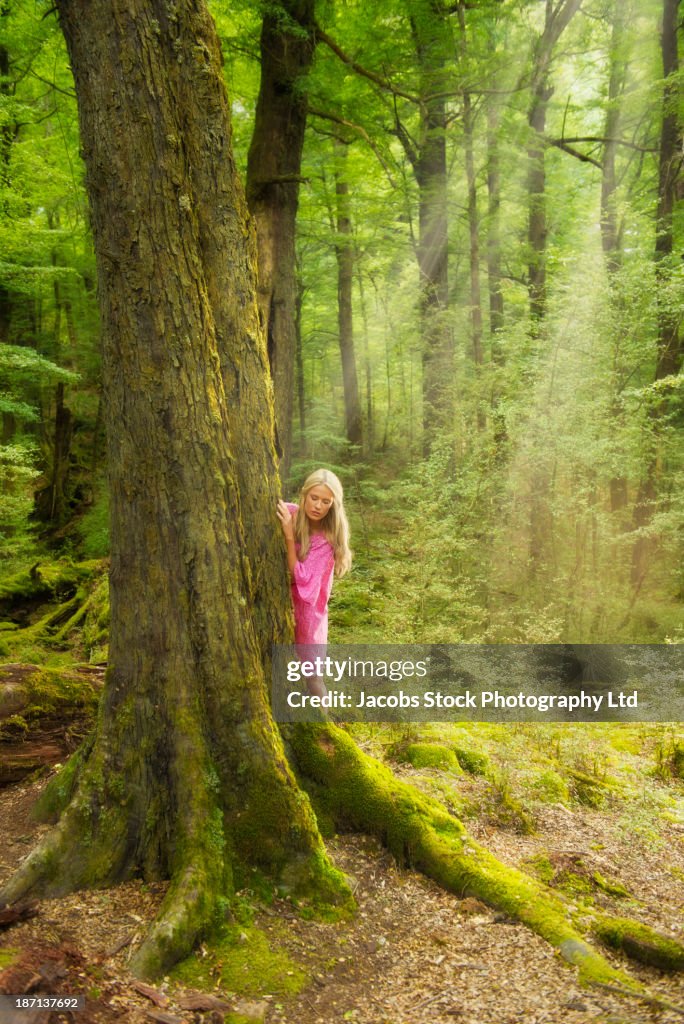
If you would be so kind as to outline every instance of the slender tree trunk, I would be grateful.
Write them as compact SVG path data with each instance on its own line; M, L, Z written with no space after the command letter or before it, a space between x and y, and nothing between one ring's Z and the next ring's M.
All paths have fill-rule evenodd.
M532 97L528 113L528 122L530 129L527 181L529 209L528 230L528 289L533 329L538 329L544 318L546 310L546 261L547 233L545 146L543 137L545 132L547 107L554 90L550 80L550 65L554 47L570 21L581 5L582 0L564 0L554 5L553 0L545 0L545 25L536 45L532 78Z
M247 197L250 210L256 222L259 272L258 298L261 321L266 333L269 362L275 390L276 441L283 475L288 474L291 451L296 338L295 317L296 292L295 229L301 169L301 158L307 114L307 101L304 78L312 63L314 52L314 0L279 0L267 7L263 20L261 38L261 81L247 168Z
M269 710L264 666L271 643L289 636L289 601L282 542L273 513L278 492L266 351L255 299L256 252L231 151L229 117L218 38L205 5L187 0L171 7L162 0L59 0L58 8L75 78L98 271L102 326L104 401L111 499L111 621L109 665L97 733L69 807L43 844L25 862L4 893L9 899L30 888L55 893L140 875L172 879L158 919L134 960L137 970L156 974L189 950L213 918L220 896L230 891L233 870L242 860L260 864L296 889L340 891L338 876L329 868L311 809L292 776Z
M554 93L545 74L534 92L527 119L531 130L531 140L527 150L528 160L527 186L529 203L528 238L528 288L531 314L533 326L537 327L543 322L546 309L546 257L547 235L545 147L541 138L545 132L547 104Z
M419 68L421 107L420 145L417 151L408 146L419 191L419 225L418 258L421 292L421 311L423 350L423 422L425 451L429 452L436 432L452 426L454 403L453 338L448 316L448 211L446 145L446 89L453 61L453 41L447 14L432 0L424 0L411 22Z
M345 177L346 145L343 141L335 140L336 162L335 186L336 206L336 237L335 246L338 274L338 329L343 378L345 417L345 430L347 439L352 445L362 446L362 422L354 347L352 298L353 294L354 255L350 209L349 187Z
M501 364L503 360L500 342L498 337L504 326L504 308L502 286L500 213L501 201L501 180L498 136L499 122L499 112L493 101L487 105L487 183L488 195L487 262L490 321L491 350L493 363Z
M298 277L295 305L296 365L296 384L299 422L299 452L303 457L306 453L306 428L307 424L306 407L306 397L302 337L302 310L304 289L301 281Z
M673 228L673 216L682 169L682 132L679 116L680 88L678 78L679 65L678 54L678 22L679 0L663 0L663 18L661 40L661 50L665 83L663 97L663 111L659 152L659 173L655 252L656 272L660 284L664 285L669 273L668 264L674 251ZM682 364L682 347L680 335L680 314L678 309L673 309L672 304L665 301L659 304L658 317L658 354L655 379L660 380L667 376L678 373Z
M374 449L374 424L373 401L372 366L370 355L368 329L368 319L365 298L365 292L363 280L363 275L359 270L357 274L363 330L363 356L365 383L366 415L366 431L365 438L367 451L371 453Z
M463 112L464 153L468 201L467 205L469 238L470 312L472 351L473 360L477 373L484 363L482 339L483 333L480 280L480 247L477 190L474 149L474 114L471 95L468 90L464 90L462 96ZM464 6L459 2L458 13L460 28L460 53L463 58L466 53L466 27ZM479 429L484 429L486 421L479 387L476 387L477 407L477 424Z
M615 276L621 264L621 242L617 206L617 185L616 160L621 119L621 101L626 79L626 63L624 55L624 28L628 19L627 4L624 0L616 0L612 12L613 20L610 49L610 70L608 88L608 102L604 130L605 140L603 151L600 218L602 246L607 270L612 303L619 301L615 294ZM613 383L614 395L611 423L616 432L622 418L619 400L619 393L623 385L623 372L620 355L621 338L613 338ZM627 480L621 473L611 478L609 486L611 510L618 513L627 504Z
M0 186L4 192L9 186L12 142L15 135L15 129L3 119L3 123L0 129ZM9 343L12 319L13 304L11 291L4 282L0 281L0 344ZM0 42L0 96L5 97L11 94L13 86L10 77L10 54L8 48ZM16 419L11 413L3 412L1 416L1 425L0 436L3 442L9 441L16 431ZM10 13L10 0L0 0L0 27L4 28Z
M661 39L664 84L659 157L658 193L656 217L655 266L660 289L665 291L674 247L673 216L682 166L681 127L679 120L678 0L663 0L663 15ZM655 539L646 532L654 511L658 493L659 433L662 408L658 405L652 409L651 418L654 432L653 447L636 497L633 524L638 533L632 553L632 584L638 589L645 578L655 546ZM682 347L680 335L680 315L666 295L658 305L658 336L655 381L679 372L682 364Z

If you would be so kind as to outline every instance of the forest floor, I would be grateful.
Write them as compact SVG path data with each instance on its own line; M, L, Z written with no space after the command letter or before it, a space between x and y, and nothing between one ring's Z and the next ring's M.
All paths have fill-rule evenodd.
M70 1017L53 1014L49 1022L71 1019L78 1024L157 1021L163 1024L229 1021L304 1024L353 1021L362 1024L633 1024L681 1022L684 1017L684 980L647 967L628 967L662 1002L659 1007L599 989L580 989L575 974L547 943L523 927L471 899L459 900L414 872L400 869L375 841L362 836L337 836L327 844L332 858L350 878L359 910L353 921L332 923L304 919L285 899L264 903L248 890L241 893L222 949L204 947L172 977L148 989L136 983L127 968L130 951L164 895L164 886L130 882L111 890L85 892L40 902L37 915L0 933L0 966L14 960L0 975L0 992L24 991L29 980L44 992L77 992L86 995L86 1010ZM628 808L611 799L598 808L561 800L535 804L533 826L515 798L516 779L495 788L485 777L395 764L398 774L448 801L450 791L473 836L508 864L541 872L573 898L641 919L664 933L684 937L684 877L684 793L680 782L640 777ZM11 785L0 792L0 882L5 879L47 826L34 823L30 811L46 780ZM46 1018L0 1012L1 1024L48 1024ZM359 738L373 752L377 752L378 734ZM516 742L525 745L530 740L523 729Z

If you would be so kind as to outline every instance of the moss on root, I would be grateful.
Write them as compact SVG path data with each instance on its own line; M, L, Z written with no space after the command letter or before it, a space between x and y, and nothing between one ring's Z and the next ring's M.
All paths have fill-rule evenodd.
M592 930L596 937L608 947L622 952L631 958L643 963L666 971L675 972L684 971L684 945L669 937L661 934L643 923L628 919L599 914L593 921Z
M388 769L362 752L345 732L333 726L297 725L289 728L287 734L305 785L311 784L316 797L341 826L353 827L378 836L400 861L416 868L459 896L472 896L522 922L556 947L567 961L577 966L582 983L604 983L639 991L642 987L625 973L612 967L584 938L571 921L568 904L557 895L529 876L504 865L470 838L462 824L448 813L440 804L394 777Z
M307 982L307 974L276 943L261 930L251 925L233 925L222 928L216 935L208 937L201 954L196 953L177 964L171 971L171 978L184 985L202 990L211 990L218 984L222 989L253 998L268 993L278 997L291 997L299 993Z
M32 810L32 815L35 820L42 822L56 822L68 805L73 795L81 768L88 749L93 745L90 739L70 757L66 764L61 767L58 772L48 783L36 802Z

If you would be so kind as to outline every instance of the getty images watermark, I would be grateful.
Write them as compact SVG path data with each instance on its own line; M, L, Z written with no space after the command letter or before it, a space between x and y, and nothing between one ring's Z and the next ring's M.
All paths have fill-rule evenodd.
M674 721L684 719L684 646L680 645L388 645L281 645L274 647L272 701L277 721L316 721L327 715L346 721Z

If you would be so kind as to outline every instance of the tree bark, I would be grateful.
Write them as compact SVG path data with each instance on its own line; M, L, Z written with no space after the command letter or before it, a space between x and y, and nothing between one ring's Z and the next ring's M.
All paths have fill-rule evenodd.
M488 201L487 244L487 262L491 344L492 359L497 365L503 362L500 341L498 336L504 327L504 308L502 288L501 244L500 221L501 193L501 180L498 138L499 112L493 101L487 105L487 179Z
M663 296L671 269L670 265L674 248L674 227L673 218L682 166L681 129L679 119L678 0L663 0L663 16L661 38L661 50L664 81L659 158L658 193L656 213L655 267L659 290L655 381L679 372L682 364L682 345L680 335L680 315L667 295ZM655 510L658 493L658 458L660 422L663 407L661 403L650 410L654 434L645 472L637 493L633 517L633 528L638 532L632 552L631 581L636 589L640 587L647 573L656 542L648 528Z
M477 191L474 150L474 113L470 91L466 89L462 93L463 113L464 152L468 200L467 205L469 237L470 307L472 356L477 373L484 363L482 340L483 333L480 278L480 248ZM460 51L463 58L466 53L466 26L464 4L459 2L458 13L460 29ZM477 415L477 424L479 429L484 429L486 421L479 387L476 387Z
M349 186L344 171L347 144L336 139L335 146L337 168L335 178L336 212L336 232L335 249L338 274L338 330L343 379L346 436L350 444L361 447L362 443L362 421L355 355L353 325L353 284L354 256L350 208Z
M411 24L418 63L420 88L420 137L417 152L397 122L397 132L412 163L419 191L419 236L417 249L420 279L423 356L423 427L425 452L429 453L436 433L453 425L453 338L448 316L448 210L446 144L446 87L452 73L453 41L447 13L433 0L425 0L414 8Z
M658 198L656 216L656 233L655 250L656 272L660 285L664 284L668 274L668 263L673 253L673 218L682 167L682 133L679 118L679 106L680 88L678 80L679 63L678 54L678 20L679 0L663 0L663 18L661 38L661 51L665 83L662 104L662 119L659 152ZM672 304L665 301L659 304L658 319L658 354L655 379L660 380L669 375L678 373L682 364L682 346L680 336L680 313L671 308Z
M533 328L538 328L544 318L546 310L546 256L547 238L545 144L543 140L546 124L547 107L554 91L550 81L550 65L554 46L574 15L581 6L582 0L566 0L554 6L553 0L546 0L544 28L536 44L532 77L532 98L528 113L528 122L530 129L530 141L528 147L528 168L527 183L529 207L528 232L528 290Z
M327 861L311 809L294 780L269 711L264 663L271 643L289 636L288 591L281 540L273 513L278 492L266 350L255 299L256 252L230 147L229 112L215 27L203 3L150 0L59 0L58 7L75 79L97 263L102 326L104 401L111 497L111 621L109 666L95 741L72 800L54 831L24 863L3 894L13 899L28 889L48 893L115 882L135 874L173 879L160 915L135 958L138 971L156 974L188 951L209 923L241 862L257 863L294 889L338 894L346 888Z
M603 149L600 218L602 246L609 283L611 304L615 305L618 300L615 294L615 276L621 265L621 234L618 221L616 160L621 118L621 105L626 79L626 62L624 52L624 29L628 19L625 0L615 0L612 11L612 26L610 50L610 69L608 87L608 101L604 131L605 141ZM620 354L621 338L613 337L613 393L611 422L613 431L618 432L622 419L619 398L625 373ZM609 484L611 511L618 512L627 504L627 481L623 474L612 477Z
M282 475L287 476L291 459L293 404L296 343L296 306L295 229L301 169L301 159L307 115L307 99L304 78L312 63L315 49L314 22L314 0L280 0L278 4L269 6L264 14L261 36L261 80L247 169L247 199L257 230L259 312L266 335L269 363L274 384L276 435Z

